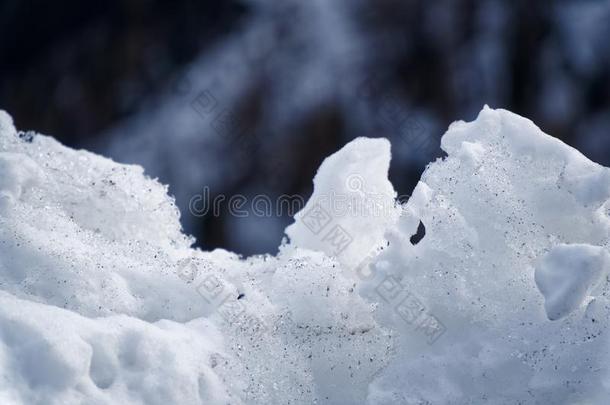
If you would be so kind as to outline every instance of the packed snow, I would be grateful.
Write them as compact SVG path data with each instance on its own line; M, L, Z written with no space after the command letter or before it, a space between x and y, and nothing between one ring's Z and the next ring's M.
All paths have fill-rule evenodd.
M608 275L607 273L610 269L610 254L602 247L583 244L575 244L569 245L563 244L555 247L543 257L543 261L536 271L535 276L538 287L545 298L545 308L549 319L554 320L564 317L580 306L592 292Z
M314 179L314 194L291 226L277 256L240 257L224 250L204 251L192 248L193 240L182 232L179 212L165 186L146 176L140 166L122 165L88 152L71 150L45 135L17 132L9 115L0 111L0 403L7 404L425 404L506 403L605 404L610 396L610 361L608 279L610 268L610 170L591 161L574 149L543 133L531 121L509 112L485 107L474 122L454 122L441 140L447 156L430 163L408 202L401 205L387 176L391 155L388 140L358 138L324 161Z

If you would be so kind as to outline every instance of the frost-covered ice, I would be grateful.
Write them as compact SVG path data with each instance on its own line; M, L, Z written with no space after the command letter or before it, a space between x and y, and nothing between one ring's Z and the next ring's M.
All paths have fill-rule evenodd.
M178 211L164 186L145 176L139 166L121 165L87 152L68 149L47 136L17 133L9 116L0 111L0 403L35 404L107 403L166 404L357 404L572 403L605 404L610 396L610 360L608 282L610 262L610 170L590 161L576 150L541 132L532 122L507 111L485 108L473 123L454 122L440 144L448 156L430 164L406 205L394 205L395 193L387 178L391 154L387 140L359 138L324 161L314 181L314 195L286 232L289 238L277 255L244 259L223 250L208 252L192 249L192 239L182 234ZM410 240L420 226L426 234L417 244Z

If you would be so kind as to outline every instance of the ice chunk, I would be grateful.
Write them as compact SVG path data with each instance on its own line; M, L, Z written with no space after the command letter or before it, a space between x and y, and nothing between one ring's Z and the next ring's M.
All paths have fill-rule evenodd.
M566 316L584 303L585 299L610 271L610 254L602 247L583 244L575 244L571 245L563 244L553 248L549 253L544 256L542 262L536 269L535 278L537 286L545 298L545 309L549 320L556 320Z
M395 203L396 193L387 178L391 156L389 142L385 139L374 139L358 138L348 144L342 149L329 157L323 162L314 178L314 191L303 210L295 215L295 222L285 230L293 245L314 250L322 251L337 258L342 263L349 266L355 266L383 243L385 231L398 219L399 211Z

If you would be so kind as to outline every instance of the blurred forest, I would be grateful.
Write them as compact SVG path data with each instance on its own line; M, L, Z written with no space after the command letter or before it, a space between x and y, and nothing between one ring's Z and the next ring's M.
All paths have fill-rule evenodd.
M610 1L513 1L287 0L279 2L268 0L181 1L129 0L104 2L0 0L0 107L12 114L18 128L50 134L71 147L87 148L121 162L142 164L148 174L168 184L181 210L184 227L205 248L223 247L244 254L274 252L291 217L235 217L224 213L199 217L189 214L189 201L207 186L214 195L300 194L306 198L311 192L313 176L322 159L356 136L387 137L393 142L391 179L399 194L409 194L428 162L442 155L438 141L451 121L473 119L484 104L510 110L529 118L548 133L577 148L597 162L610 167Z

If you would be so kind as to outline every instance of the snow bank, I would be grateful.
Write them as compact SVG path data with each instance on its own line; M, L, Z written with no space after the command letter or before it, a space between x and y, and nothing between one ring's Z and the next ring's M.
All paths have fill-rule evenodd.
M577 151L542 133L533 123L510 112L485 108L473 123L454 122L441 141L448 156L429 165L407 205L399 206L387 177L390 160L390 143L381 139L358 139L324 161L314 180L314 195L286 232L289 239L277 255L244 259L223 250L208 252L191 249L192 240L181 232L178 211L164 186L144 175L141 167L121 165L87 152L70 150L48 137L16 131L9 116L0 111L0 402L36 404L105 403L259 404L584 403L603 404L610 394L607 292L610 261L610 170L593 163ZM420 228L423 238L412 238Z

